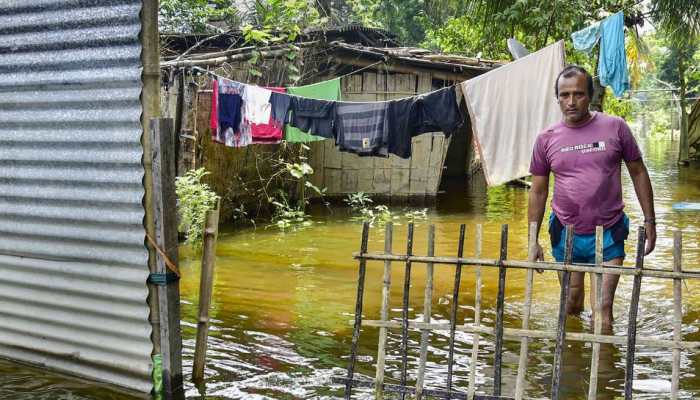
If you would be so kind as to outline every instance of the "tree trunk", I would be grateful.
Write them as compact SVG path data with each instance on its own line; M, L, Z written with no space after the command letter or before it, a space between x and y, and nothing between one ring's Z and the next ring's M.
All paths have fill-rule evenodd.
M603 112L603 105L605 94L605 87L602 86L598 77L593 78L594 90L590 105L589 110Z
M681 118L680 123L679 157L678 159L679 163L687 163L689 158L688 128L689 120L687 110L687 105L686 94L687 84L685 75L686 69L684 61L680 59L678 64L679 84L679 97Z

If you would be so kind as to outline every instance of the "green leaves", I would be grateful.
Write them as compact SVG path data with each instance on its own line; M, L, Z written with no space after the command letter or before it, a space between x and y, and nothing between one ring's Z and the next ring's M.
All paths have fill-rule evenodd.
M201 179L210 173L203 168L200 169L188 171L184 176L176 178L175 187L178 200L178 211L180 215L180 221L179 230L186 232L187 244L191 245L196 248L201 248L202 243L206 212L214 208L219 197L206 183L202 183Z

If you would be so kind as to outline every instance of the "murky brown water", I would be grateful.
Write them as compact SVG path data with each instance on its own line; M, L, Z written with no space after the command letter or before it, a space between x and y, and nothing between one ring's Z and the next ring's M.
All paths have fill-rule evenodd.
M254 399L339 398L343 389L330 383L330 376L343 375L349 351L358 264L350 256L359 248L361 224L350 219L346 209L317 210L313 227L287 233L261 227L235 232L222 232L219 241L206 379L205 395L188 383L187 398L228 399ZM526 257L527 191L506 186L493 189L451 188L429 212L429 220L417 222L415 253L425 254L428 223L436 225L436 255L455 255L460 223L468 224L467 254L473 254L474 224L484 225L484 257L497 257L501 224L510 224L509 258L522 259ZM700 268L700 213L681 213L671 210L671 204L681 201L700 201L700 170L697 166L680 170L674 164L676 143L651 139L643 144L655 191L659 237L656 251L644 260L647 267L668 268L672 255L672 231L679 228L684 230L684 259L686 267ZM38 399L94 399L127 398L89 384L0 361L0 398ZM638 325L639 335L672 339L672 283L653 279L643 280ZM660 348L638 347L635 370L637 382L635 398L663 399L670 388L671 352ZM190 372L194 342L196 305L199 280L199 261L183 249L182 270L184 357L186 375ZM587 390L591 345L570 341L564 355L563 399L582 399ZM536 329L554 329L558 307L559 287L555 273L536 275L532 326ZM541 398L549 395L553 342L537 340L530 345L527 397ZM617 346L602 346L601 357L599 398L619 397L624 385L625 349ZM445 386L448 332L437 332L431 335L426 381L429 387L438 388ZM453 267L436 266L432 318L439 321L448 321L450 307L448 294L452 291ZM688 282L685 291L684 340L700 341L700 282ZM505 314L508 327L519 327L524 288L524 272L508 271ZM700 397L700 356L686 352L682 357L682 398ZM365 318L378 319L380 303L382 263L369 263L365 302ZM471 334L457 333L455 385L466 390L472 342ZM378 329L365 327L361 335L359 372L373 378ZM482 337L477 376L479 390L490 394L492 382L493 343L491 337ZM484 270L483 313L484 323L493 323L497 285L497 270ZM505 342L503 394L513 393L520 343ZM623 277L617 292L615 334L626 335L626 318L632 279ZM460 299L460 319L467 321L473 318L474 273L464 269ZM393 331L388 338L387 381L397 381L400 362L400 331ZM412 318L421 318L424 266L414 265L411 292ZM400 318L403 265L393 267L392 318ZM641 221L641 213L628 177L624 176L626 209L634 225ZM581 319L570 319L568 329L588 331L592 328L588 310ZM383 249L383 229L375 226L370 235L370 249ZM395 227L395 251L405 249L406 223ZM409 360L416 371L420 333L412 331L410 338L413 347ZM627 242L628 264L633 261L634 243Z

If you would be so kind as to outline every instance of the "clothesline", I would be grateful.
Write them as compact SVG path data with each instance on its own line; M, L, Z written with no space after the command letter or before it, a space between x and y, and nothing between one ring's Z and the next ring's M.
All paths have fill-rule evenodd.
M387 103L393 101L410 99L422 96L426 96L448 88L456 87L460 84L458 83L440 88L432 91L405 97L395 99L357 102L351 101L341 101L344 103ZM197 66L190 67L190 69L198 71L213 77L227 80L244 85L262 87L264 86L254 85L237 81L215 73ZM372 64L368 65L359 69L332 79L330 80L342 79L385 62L385 59ZM286 93L280 93L280 94L292 97L298 97L305 98L307 97ZM323 83L329 80L310 84L313 85Z

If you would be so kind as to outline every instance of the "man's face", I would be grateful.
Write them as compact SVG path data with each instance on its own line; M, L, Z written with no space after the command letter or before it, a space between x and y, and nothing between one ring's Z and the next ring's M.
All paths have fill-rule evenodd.
M591 99L587 91L587 80L584 74L577 73L569 77L560 77L558 84L558 101L564 120L568 124L577 124L587 120L589 113L589 106Z

